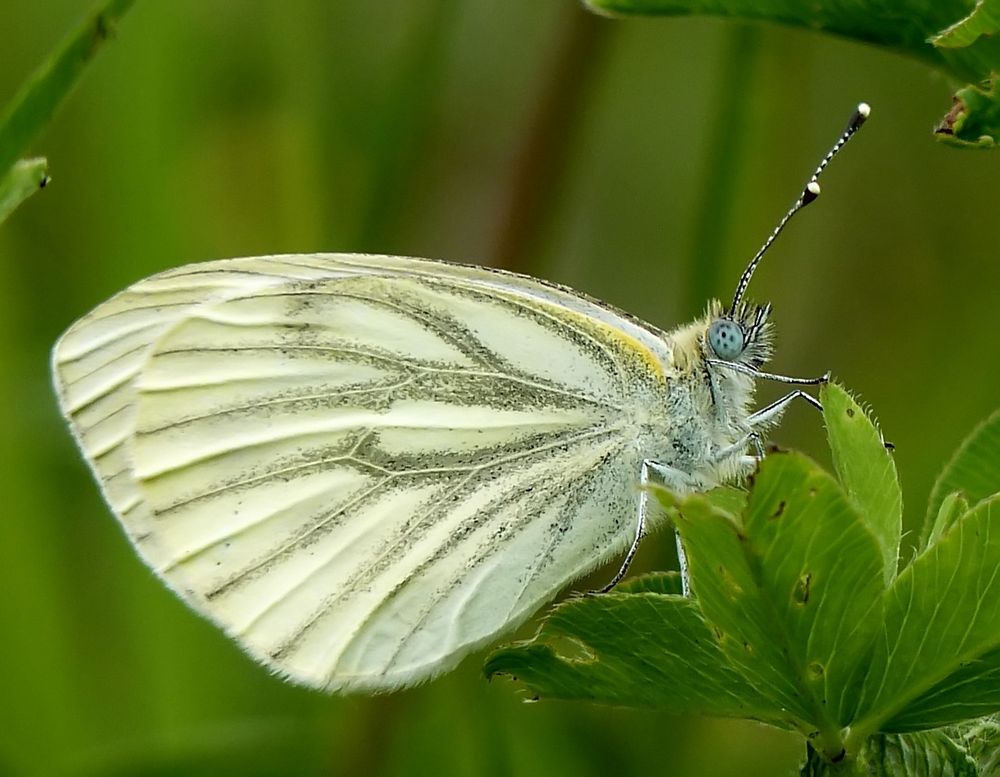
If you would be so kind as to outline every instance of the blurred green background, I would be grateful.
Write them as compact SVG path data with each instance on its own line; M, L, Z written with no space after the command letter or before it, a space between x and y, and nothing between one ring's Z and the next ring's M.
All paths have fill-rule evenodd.
M365 774L777 775L794 773L800 752L795 738L754 724L680 718L647 711L555 703L526 704L515 685L480 679L481 656L468 659L457 672L418 689L380 698L336 698L284 684L256 666L220 633L184 608L139 562L101 500L58 415L48 378L48 348L62 330L97 303L136 279L185 261L298 250L385 252L498 264L575 286L668 328L700 312L709 293L729 298L738 274L862 98L873 105L872 120L825 177L823 198L795 221L759 271L750 295L773 301L780 339L774 369L809 376L829 369L873 407L896 451L910 530L918 526L935 472L970 428L1000 404L1000 263L998 253L1000 153L958 152L933 143L929 130L949 106L951 84L921 64L852 43L778 27L699 19L613 21L589 15L572 0L358 0L237 3L138 3L32 151L48 155L53 182L0 228L0 484L4 498L0 522L0 775ZM78 0L6 0L0 28L0 100L6 101L89 7ZM791 410L774 439L828 462L819 416L804 404ZM669 557L669 537L644 547L642 565L657 565Z

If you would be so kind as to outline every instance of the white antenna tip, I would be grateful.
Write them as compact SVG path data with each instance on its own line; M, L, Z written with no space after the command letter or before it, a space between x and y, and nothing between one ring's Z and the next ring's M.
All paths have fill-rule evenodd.
M813 197L817 197L821 192L821 187L817 181L813 180L806 185L806 189Z
M870 114L871 110L870 105L865 102L861 102L857 107L857 111L862 117L867 118Z

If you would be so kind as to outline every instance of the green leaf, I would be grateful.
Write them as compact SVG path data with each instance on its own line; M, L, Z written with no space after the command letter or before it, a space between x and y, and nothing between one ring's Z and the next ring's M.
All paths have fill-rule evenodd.
M941 504L937 515L933 521L925 545L934 545L969 509L968 500L962 492L955 492L948 495Z
M894 777L905 775L909 777L977 777L980 773L975 761L961 745L939 730L907 734L883 734L870 738L857 760L864 765L867 774Z
M995 88L983 89L978 85L995 78L1000 71L1000 36L995 36L998 0L981 0L970 15L968 0L900 0L890 3L873 3L862 0L816 0L812 2L790 2L786 0L584 0L587 6L599 13L615 15L681 15L700 14L747 20L770 21L824 32L879 46L919 59L968 85L955 94L956 105L936 131L936 137L952 144L972 148L994 147L998 138L1000 105Z
M681 577L678 572L670 571L668 572L655 572L642 575L624 581L615 587L614 593L654 593L668 595L678 595L682 593L682 586Z
M787 634L775 628L776 617L768 597L760 595L759 584L743 546L746 537L735 518L712 505L703 497L693 496L684 501L678 524L687 553L692 584L703 611L716 628L716 636L728 658L755 687L765 689L775 707L787 709L799 728L806 728L815 711L788 670L785 657L788 653ZM753 567L760 568L760 559L754 559Z
M769 21L821 31L906 52L921 59L967 78L983 75L983 63L978 57L946 55L928 41L942 30L968 14L968 4L962 0L937 0L933 3L902 0L892 3L875 4L857 0L819 0L809 3L789 2L785 0L584 0L585 4L599 13L621 15L708 15L751 20Z
M680 589L676 574L647 576L622 587L626 591L567 600L554 608L533 640L497 649L488 657L484 669L487 676L510 675L525 683L534 695L549 698L586 700L660 708L677 713L730 717L747 717L781 724L784 716L766 697L756 692L728 662L694 600L671 593Z
M933 487L929 501L928 510L921 536L922 546L926 546L944 502L949 495L957 492L963 494L968 503L972 504L1000 492L1000 411L997 411L975 429L963 442L946 466Z
M991 35L1000 31L1000 0L977 0L975 8L965 17L931 38L930 42L937 47L954 48L959 48L971 45L982 35Z
M1000 495L982 501L900 573L886 597L884 635L876 645L866 677L859 712L853 728L859 736L876 731L903 732L936 727L1000 710L1000 511Z
M714 506L734 516L742 514L746 507L748 496L748 491L728 486L721 486L710 491L705 494L705 498Z
M976 762L982 775L995 775L1000 774L1000 719L996 716L991 716L950 727L947 731L950 737L961 744Z
M1000 648L976 654L976 659L969 659L958 664L958 668L950 675L930 688L890 722L889 726L902 730L918 730L935 726L940 726L995 713L1000 707Z
M894 461L886 447L881 434L865 412L842 387L829 383L820 390L829 443L838 476L852 503L879 543L884 561L884 578L887 585L894 579L898 567L899 549L902 527L902 496Z
M951 109L935 130L935 137L948 144L963 148L993 148L1000 144L1000 94L996 72L993 72L983 86L969 85L955 93Z
M721 649L755 687L767 690L808 735L818 731L827 755L839 752L839 728L850 721L856 702L856 691L851 678L867 655L879 621L883 581L883 560L877 541L830 476L807 459L795 454L774 454L763 461L752 490L742 527L698 495L683 501L677 523L687 550L692 586L706 617L721 634Z
M845 762L832 764L824 760L814 751L810 751L808 761L801 773L802 777L828 777L854 775L869 777L971 777L978 777L981 773L975 760L961 743L956 741L940 730L909 734L881 734L870 737L858 753Z
M0 119L0 175L5 174L26 150L29 144L47 122L102 44L111 36L115 24L135 0L105 0L76 31L65 40L58 51L54 53L21 89Z
M47 160L43 158L20 160L0 179L0 224L4 221L14 209L32 194L42 188L48 183L47 168Z
M913 735L1000 711L1000 493L981 500L969 510L963 492L977 495L995 486L1000 414L988 420L963 445L942 477L940 488L965 487L943 497L930 528L933 541L887 588L887 547L897 548L900 505L895 469L873 424L843 389L831 386L823 395L833 458L847 493L813 463L799 454L774 454L763 461L748 492L727 488L681 498L660 488L653 490L672 516L686 548L693 598L683 598L677 573L657 574L629 581L609 595L576 599L557 606L533 640L497 650L488 658L486 673L516 675L538 696L661 707L676 713L749 717L801 732L818 752L803 774L978 774L976 763L999 761L998 737L964 736L963 728Z

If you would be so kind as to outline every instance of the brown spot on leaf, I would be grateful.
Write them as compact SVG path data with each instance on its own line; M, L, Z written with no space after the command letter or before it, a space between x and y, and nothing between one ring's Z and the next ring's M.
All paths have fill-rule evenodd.
M800 578L795 587L793 594L795 599L798 604L803 605L807 604L810 596L811 582L811 573L808 572Z
M953 97L953 103L951 108L934 131L937 134L953 136L955 126L965 113L966 108L963 102L957 97Z

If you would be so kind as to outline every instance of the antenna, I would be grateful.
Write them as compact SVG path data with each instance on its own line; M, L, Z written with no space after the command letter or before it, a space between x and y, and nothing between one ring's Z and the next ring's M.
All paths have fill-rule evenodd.
M870 114L870 106L862 101L856 108L847 126L833 146L820 162L795 202L779 222L750 262L740 278L729 312L729 318L734 317L738 306L761 259L792 217L799 211L816 199L821 191L818 178L830 162L864 123Z

